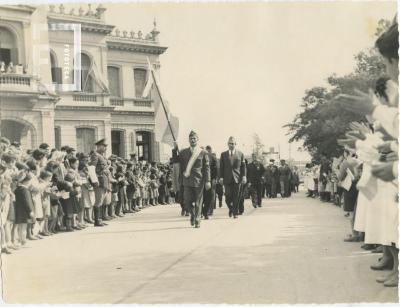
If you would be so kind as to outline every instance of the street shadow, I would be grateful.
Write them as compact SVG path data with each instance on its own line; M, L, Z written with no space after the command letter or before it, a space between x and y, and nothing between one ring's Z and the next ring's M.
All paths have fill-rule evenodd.
M192 227L188 225L189 226L179 227L169 227L165 228L149 229L135 230L117 231L109 231L90 233L86 233L83 235L92 235L109 234L128 233L133 233L152 232L162 231L171 230L175 230L192 228Z

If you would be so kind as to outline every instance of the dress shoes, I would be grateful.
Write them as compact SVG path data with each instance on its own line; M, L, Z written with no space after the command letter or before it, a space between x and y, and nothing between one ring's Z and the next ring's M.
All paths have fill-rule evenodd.
M190 216L189 212L187 212L186 211L185 216Z
M236 215L233 216L235 220L236 219L239 217Z
M6 254L11 254L11 251L7 248L5 247L1 249L1 253Z
M191 226L195 226L195 221L194 217L191 217L190 220Z
M398 285L398 272L397 272L393 274L390 277L384 281L383 285L386 287L397 287Z
M198 223L196 223L195 226L195 228L200 228L200 224Z
M388 260L384 262L380 261L376 264L375 265L371 265L370 268L373 270L391 270L393 267L393 260Z
M393 273L392 271L390 274L382 275L376 278L376 282L381 283L383 283L390 278Z
M232 218L233 214L230 210L229 215L230 218L231 216Z
M370 252L372 253L383 253L383 245L382 247L381 245L377 247Z
M253 207L256 208L257 208L257 205L253 204Z
M360 242L361 240L361 238L357 236L349 236L349 237L344 239L344 242Z
M209 216L204 216L204 219L207 220L209 219Z

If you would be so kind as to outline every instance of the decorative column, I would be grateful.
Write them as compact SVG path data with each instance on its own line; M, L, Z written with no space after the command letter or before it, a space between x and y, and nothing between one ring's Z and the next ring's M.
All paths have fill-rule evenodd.
M104 121L104 134L103 136L99 136L99 139L104 138L105 138L108 145L107 147L107 151L106 153L107 157L111 155L112 151L111 144L111 119L108 119Z
M45 110L41 112L42 132L41 130L42 139L38 141L40 142L49 144L52 149L55 145L54 124L54 111L52 110Z

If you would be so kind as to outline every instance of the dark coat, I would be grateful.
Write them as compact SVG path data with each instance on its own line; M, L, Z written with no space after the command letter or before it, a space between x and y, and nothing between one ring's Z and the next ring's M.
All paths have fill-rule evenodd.
M180 177L182 181L182 186L193 187L199 187L205 183L211 181L210 166L208 155L206 151L202 150L194 163L189 177L185 177L184 174L189 161L192 155L190 148L186 148L178 152L175 148L172 152L173 158L173 162L179 163L180 167Z
M208 155L210 163L210 172L212 181L214 179L216 180L218 177L218 167L217 158L215 154L213 153L209 153Z
M279 174L280 181L281 180L290 180L291 175L291 171L288 165L283 165L285 166L280 166L278 170Z
M32 198L31 193L28 188L21 185L19 185L16 189L14 193L15 193L15 224L20 224L27 223L30 218L30 214L33 210L34 207Z
M263 165L261 164L258 165L258 167L252 162L253 163L249 163L247 167L247 178L248 182L252 184L252 185L259 184L262 182L262 177L264 176L265 170Z
M233 156L233 162L231 162L229 150L221 153L220 164L220 176L223 180L224 184L239 183L242 178L246 176L246 167L244 159L244 155L240 151L236 150Z

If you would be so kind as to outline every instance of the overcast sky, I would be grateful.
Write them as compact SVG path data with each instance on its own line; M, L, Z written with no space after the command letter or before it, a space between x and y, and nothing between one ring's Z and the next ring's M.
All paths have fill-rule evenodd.
M300 110L299 106L305 90L311 87L324 84L327 77L333 73L342 74L350 72L354 66L353 55L374 43L374 30L379 18L393 19L396 9L396 2L363 2L336 2L306 2L229 3L213 3L179 4L175 3L107 5L106 20L121 29L148 32L152 29L152 21L156 17L161 43L169 48L161 58L161 81L164 94L170 103L171 109L180 119L180 130L179 141L180 147L186 146L188 133L192 129L199 133L202 146L209 144L219 153L226 148L229 135L236 136L239 148L250 153L252 146L252 134L258 133L267 148L280 146L282 158L288 158L289 149L287 131L282 126L291 121ZM296 151L301 144L293 144L291 150L293 159L308 159L307 153Z

